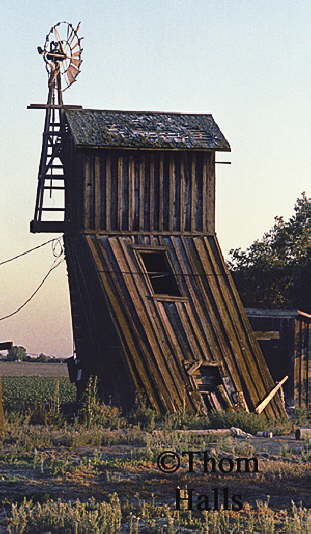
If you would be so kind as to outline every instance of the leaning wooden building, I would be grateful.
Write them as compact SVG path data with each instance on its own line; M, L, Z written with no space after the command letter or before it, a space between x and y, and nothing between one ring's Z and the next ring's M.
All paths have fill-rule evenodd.
M94 373L100 377L105 401L127 407L131 406L138 392L142 392L152 407L161 412L183 409L202 412L237 408L253 411L274 391L264 411L270 417L277 417L285 414L279 391L274 392L275 385L253 333L236 289L223 259L215 232L215 154L219 151L230 151L230 147L211 115L157 112L90 110L58 106L60 113L60 126L55 137L62 174L56 178L64 183L64 221L44 220L44 201L37 196L36 215L31 227L33 232L63 231L68 271L73 327L80 379ZM48 189L48 171L39 181L39 187Z

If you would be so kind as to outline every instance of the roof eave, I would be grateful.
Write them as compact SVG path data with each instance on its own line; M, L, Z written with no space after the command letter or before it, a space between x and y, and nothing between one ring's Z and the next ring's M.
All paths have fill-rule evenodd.
M150 151L173 151L177 152L186 151L215 152L231 152L231 147L227 148L216 148L194 147L183 147L179 148L175 147L152 147L134 146L130 146L114 145L116 146L108 145L91 145L79 144L75 143L75 148L80 149L93 149L97 150L98 149L117 150Z

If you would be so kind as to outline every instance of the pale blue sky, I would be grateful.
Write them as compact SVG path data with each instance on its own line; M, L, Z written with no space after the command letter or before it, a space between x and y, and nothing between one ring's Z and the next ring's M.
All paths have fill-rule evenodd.
M115 109L144 109L211 113L231 144L233 154L220 154L219 159L232 161L232 166L217 166L217 231L224 254L232 247L245 247L271 227L275 215L290 216L296 199L302 191L310 192L310 128L311 124L310 97L311 82L310 57L311 2L307 1L265 0L221 0L113 1L13 1L1 0L2 23L1 60L2 65L1 104L2 131L1 148L1 216L2 242L0 259L5 259L52 237L47 234L35 235L29 234L29 223L33 215L44 116L42 111L27 111L26 106L31 103L45 103L47 96L47 76L42 60L35 48L43 43L49 28L58 21L67 20L75 24L81 19L81 35L85 36L82 71L73 87L64 93L65 102L94 108ZM54 272L34 301L14 318L0 322L0 340L11 339L14 343L24 345L29 352L70 355L72 347L66 268L62 266ZM43 248L29 256L1 268L1 293L0 316L10 313L30 295L50 266L53 257L49 248Z

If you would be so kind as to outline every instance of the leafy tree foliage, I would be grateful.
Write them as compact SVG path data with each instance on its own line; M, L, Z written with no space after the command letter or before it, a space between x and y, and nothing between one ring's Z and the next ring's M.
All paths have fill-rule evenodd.
M20 361L25 360L26 356L26 350L24 347L20 346L12 346L8 351L7 356L7 360L10 361Z
M245 251L240 248L230 250L230 257L229 266L231 270L244 305L251 307L282 308L298 309L311 313L311 200L304 192L297 200L294 209L294 215L286 222L283 217L277 216L271 230L265 233L262 239L254 241Z
M50 356L43 354L45 353L40 353L38 357L36 359L37 362L41 362L45 363L50 361L53 358L50 358Z

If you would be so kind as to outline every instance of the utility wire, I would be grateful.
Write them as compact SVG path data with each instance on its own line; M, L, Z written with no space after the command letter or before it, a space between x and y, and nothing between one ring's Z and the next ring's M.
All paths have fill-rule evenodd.
M201 273L203 274L195 273L179 273L171 272L173 273L158 271L139 272L131 271L121 271L111 270L97 269L97 272L102 273L115 274L120 275L124 274L129 275L151 276L152 278L159 277L187 277L194 278L217 277L225 277L227 274L225 270L225 274L221 273Z
M62 236L59 236L59 237L49 240L37 246L23 252L14 257L11 258L0 262L0 266L10 262L19 258L29 253L46 245L46 244L53 243L52 245L53 253L54 257L60 257L62 254L62 246L60 241L62 238ZM57 252L56 249L57 243L59 244L61 248L61 252Z
M0 321L4 320L15 315L23 308L28 304L37 293L43 285L46 280L52 271L58 267L61 263L65 261L64 257L63 259L56 263L56 258L53 262L51 267L38 286L29 298L20 306L13 312L5 316L0 318Z

